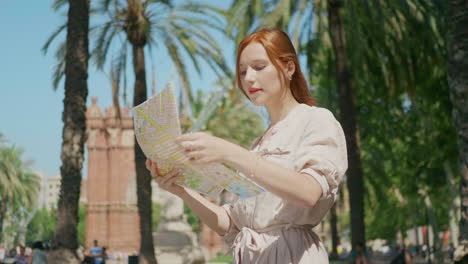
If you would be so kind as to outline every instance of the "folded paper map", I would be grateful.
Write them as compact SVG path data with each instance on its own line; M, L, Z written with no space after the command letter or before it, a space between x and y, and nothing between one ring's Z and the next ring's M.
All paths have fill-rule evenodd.
M163 91L132 109L135 134L139 145L147 157L157 163L163 174L175 168L179 168L182 172L182 176L176 183L204 194L214 197L218 195L225 189L243 198L254 196L264 191L261 187L241 174L235 172L221 163L215 163L204 165L194 165L184 153L183 148L175 142L176 138L181 135L181 131L175 94L171 86L167 86Z

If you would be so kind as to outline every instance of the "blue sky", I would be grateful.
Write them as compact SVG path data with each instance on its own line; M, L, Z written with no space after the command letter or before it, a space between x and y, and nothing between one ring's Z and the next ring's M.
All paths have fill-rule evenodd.
M60 171L60 155L62 127L61 115L63 108L64 87L62 82L55 92L52 86L52 74L55 63L54 52L56 46L52 46L48 53L44 55L41 48L52 32L60 25L64 23L65 19L60 13L55 13L50 7L53 1L34 1L0 0L0 30L2 37L0 44L0 131L10 143L24 149L23 160L33 160L32 170L41 172L48 177L58 175ZM89 89L88 100L88 106L92 97L97 96L99 107L105 108L111 105L111 94L110 83L105 74L96 71L90 62L88 85ZM169 59L164 50L153 50L154 56L159 56L156 65L157 90L161 89L175 75L173 66L169 63ZM209 90L213 88L212 83L215 79L215 75L206 66L201 66L204 70L201 78L189 65L189 76L193 88L198 89ZM232 68L234 63L233 45L221 36L214 36L222 43L223 51ZM231 1L219 1L218 4L227 7ZM129 83L132 87L133 76L128 75ZM148 75L148 86L151 79ZM84 171L86 176L86 167ZM65 37L64 33L61 38Z

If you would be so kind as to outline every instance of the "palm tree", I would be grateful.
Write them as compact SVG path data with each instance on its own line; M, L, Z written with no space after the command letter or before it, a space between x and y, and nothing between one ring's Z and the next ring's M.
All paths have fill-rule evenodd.
M459 243L456 258L460 262L468 258L468 254L466 249L468 246L468 203L466 202L468 199L468 142L467 138L468 132L468 104L465 99L468 98L468 73L466 69L468 68L468 42L466 26L468 22L467 2L463 0L449 0L448 25L449 29L448 62L448 81L450 93L450 98L453 105L453 122L457 131L460 160L460 165L459 165L461 177L460 185L461 207L461 216L459 226L460 230Z
M293 43L299 53L301 46L301 42L308 41L311 34L312 25L313 7L315 1L297 0L276 0L272 1L258 0L234 0L225 14L228 23L225 30L226 34L232 38L238 44L247 34L260 28L264 28L277 27L282 29L291 33Z
M40 179L36 174L32 173L25 163L21 159L22 150L21 151L15 147L10 147L0 146L0 241L5 238L1 236L6 232L3 232L3 226L6 215L11 215L14 211L27 209L33 207L37 198L40 186Z
M207 28L222 30L216 20L215 13L220 11L209 6L190 3L173 7L170 1L131 0L123 1L115 0L113 1L102 1L98 10L110 19L97 28L98 36L93 54L99 68L104 67L109 48L118 35L123 35L125 40L120 49L115 68L118 74L125 76L127 60L127 50L131 47L132 57L132 63L135 76L135 81L133 93L133 105L136 106L144 102L147 98L147 90L145 52L158 44L165 47L180 77L187 102L183 112L190 115L193 98L186 68L184 63L182 51L189 57L196 70L200 73L199 59L204 60L218 75L222 72L227 73L228 69L221 54L221 49L207 31ZM139 257L140 263L156 263L151 226L151 178L145 167L145 157L139 145L134 144L135 164L137 179L137 199L140 221L141 246ZM121 81L117 80L117 86ZM214 22L208 18L214 19Z
M77 231L78 217L78 210L84 153L84 149L86 125L86 101L88 93L87 79L88 75L88 64L89 54L88 49L89 15L90 5L89 0L79 0L75 1L68 1L69 6L68 11L68 21L55 32L47 42L43 49L46 51L50 43L63 29L67 29L66 42L61 45L58 51L59 62L55 76L54 86L56 87L61 76L65 75L65 90L64 107L62 118L64 124L62 136L63 137L61 153L62 165L60 169L62 178L57 215L57 224L53 241L54 248L49 257L49 263L79 263L75 251L78 247ZM63 6L68 2L62 0L55 0L53 7L58 10Z
M346 38L341 12L342 12L343 0L328 0L328 6L329 28L335 54L336 76L339 98L340 114L340 118L346 138L348 153L348 160L347 183L349 191L349 195L351 211L351 221L352 243L353 247L360 243L365 243L364 206L364 185L361 158L360 136L355 107L355 94L353 90L351 79L351 73L348 61Z
M200 75L201 73L200 60L204 61L218 76L229 75L230 71L226 65L220 47L210 34L210 30L222 31L222 22L218 16L223 11L211 6L191 3L174 6L170 0L149 1L134 0L124 1L115 0L113 1L101 1L97 10L110 19L96 27L97 35L96 44L92 54L97 66L101 69L105 65L108 54L113 42L122 35L126 41L122 42L114 62L118 85L121 83L121 76L125 78L125 73L127 64L128 50L132 47L132 54L135 59L134 47L140 46L151 54L154 47L165 49L173 63L181 81L184 94L188 102L184 111L192 112L190 104L193 100L192 91L184 61L187 57ZM135 60L132 65L135 69Z
M397 118L401 115L392 104L401 104L402 95L410 101L414 109L424 108L422 101L427 101L431 104L447 105L444 73L445 47L443 26L444 20L441 15L445 5L432 1L365 1L361 3L350 1L343 1L346 12L342 16L344 21L349 22L343 26L346 36L354 36L347 41L343 51L353 51L347 54L348 63L352 66L353 72L350 84L354 90L352 96L360 99L355 101L356 105L360 108L366 107L371 108L373 112L382 111L388 114L385 126L389 127L388 122ZM391 188L397 188L403 191L404 200L411 198L417 199L425 206L421 197L412 195L416 190L427 186L432 189L437 188L431 181L423 182L417 178L421 175L421 170L411 177L403 177L401 172L399 181L407 184L395 185L384 170L372 168L375 176L366 177L367 189L360 189L366 191L365 196L370 197L370 190L374 189L374 193ZM362 132L368 134L362 143L363 151L372 151L369 134L374 133L372 137L388 147L383 152L395 151L394 155L403 155L401 150L396 154L397 149L394 141L378 136L379 132L371 132L377 131L379 123L374 121L371 126L366 119L365 111L355 113L363 118L361 124L368 124L362 127ZM332 21L329 20L330 33L335 51L335 61L340 60L335 43L340 34L333 35ZM375 157L364 159L367 169L378 163L381 168L383 162ZM380 135L394 135L397 127L393 124L392 131L380 132ZM417 161L429 163L427 158L423 157ZM378 99L385 103L369 105L370 102L378 102ZM351 200L353 193L360 192L356 189L350 190ZM444 113L447 107L440 107L439 113ZM388 157L385 161L393 161L397 157ZM408 151L417 153L414 143L413 148ZM340 75L339 68L336 68L336 76ZM422 168L426 173L428 168ZM352 236L357 233L352 230ZM380 201L383 207L385 202ZM416 127L411 128L417 132ZM410 182L413 187L409 189ZM348 179L353 179L350 174ZM379 118L383 119L382 113ZM349 173L353 172L350 167ZM338 83L338 93L340 88Z

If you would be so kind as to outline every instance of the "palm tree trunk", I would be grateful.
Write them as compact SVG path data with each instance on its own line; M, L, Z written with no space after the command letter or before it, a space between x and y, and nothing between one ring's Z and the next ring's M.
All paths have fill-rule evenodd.
M330 214L330 222L332 237L332 251L330 257L331 260L335 260L338 259L338 253L337 249L339 237L338 238L337 218L337 214L336 210L337 204L335 201L335 203L331 209Z
M137 183L137 200L140 219L140 233L141 241L139 259L139 264L157 264L154 251L154 247L152 231L152 207L151 198L152 194L151 183L151 176L146 168L145 163L146 158L135 138L134 150L135 154L135 164ZM132 45L133 51L133 62L135 78L133 105L136 106L144 102L147 98L146 71L145 67L144 46Z
M453 120L458 136L458 144L460 159L460 171L461 177L460 188L461 210L459 228L460 233L458 249L455 257L459 260L468 258L468 105L467 101L468 95L468 60L468 30L466 26L468 23L468 1L464 0L450 0L449 5L448 24L449 28L448 35L449 39L448 52L448 82L450 94L450 98L453 105Z
M78 247L77 233L78 213L78 207L82 175L81 174L84 157L84 149L86 125L86 101L88 93L87 81L88 75L88 60L89 56L88 47L89 17L89 0L77 0L69 2L66 47L65 88L64 108L62 118L64 124L61 157L62 165L60 169L62 178L57 215L57 224L53 241L54 253L50 254L49 263L80 263L75 252Z
M363 174L360 152L360 138L359 127L357 121L357 115L355 109L355 101L351 81L351 76L346 49L346 41L341 12L343 4L343 0L328 0L328 10L330 33L334 49L336 65L337 84L339 95L340 118L346 138L348 155L348 163L347 184L349 192L349 196L351 213L351 232L353 249L358 243L365 242L364 209L364 197Z

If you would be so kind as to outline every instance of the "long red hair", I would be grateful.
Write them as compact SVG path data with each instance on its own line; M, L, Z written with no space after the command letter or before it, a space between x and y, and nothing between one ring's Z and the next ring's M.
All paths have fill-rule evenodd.
M240 56L243 50L251 43L259 43L264 47L270 60L280 74L280 77L284 83L287 78L286 73L282 70L289 62L293 62L295 66L295 70L290 83L290 88L293 96L297 102L306 104L312 106L316 105L315 99L310 92L308 88L307 83L301 70L297 55L293 45L290 39L286 33L278 29L262 29L247 36L239 43L237 56L236 71L236 77L238 86L244 95L248 98L247 94L242 88L240 72L239 66Z

